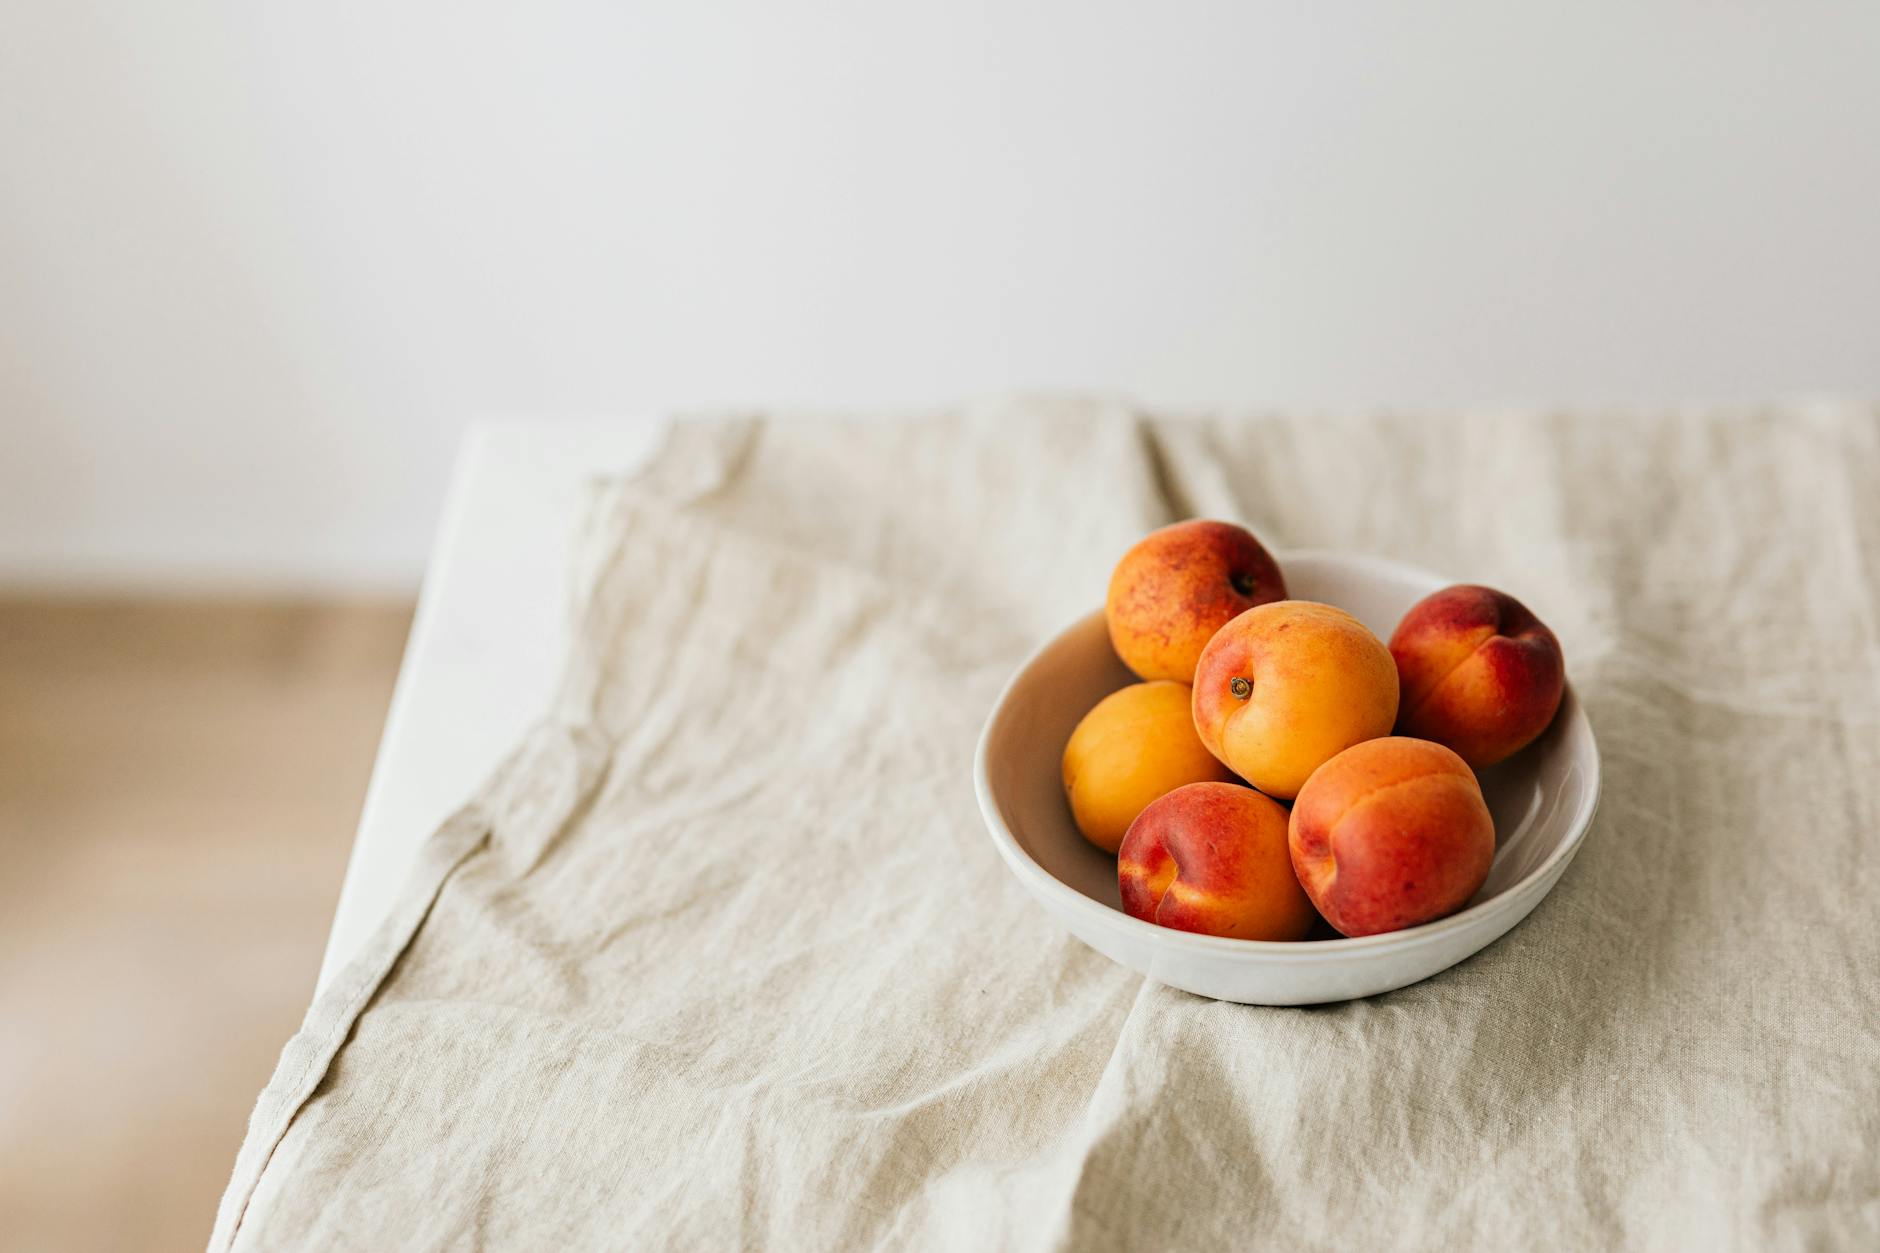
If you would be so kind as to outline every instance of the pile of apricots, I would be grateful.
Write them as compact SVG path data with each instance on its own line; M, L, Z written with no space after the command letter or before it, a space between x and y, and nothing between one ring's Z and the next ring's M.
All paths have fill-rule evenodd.
M1063 751L1063 781L1075 823L1092 845L1116 855L1122 903L1132 917L1191 932L1267 941L1306 940L1322 919L1343 936L1371 935L1419 925L1459 911L1481 889L1495 853L1495 828L1475 772L1518 753L1551 725L1564 695L1564 661L1555 635L1519 601L1493 589L1462 584L1433 593L1407 612L1386 645L1350 614L1331 605L1289 599L1280 565L1251 532L1230 523L1194 519L1155 531L1134 545L1114 569L1106 601L1107 630L1118 657L1142 680L1108 695L1082 718Z

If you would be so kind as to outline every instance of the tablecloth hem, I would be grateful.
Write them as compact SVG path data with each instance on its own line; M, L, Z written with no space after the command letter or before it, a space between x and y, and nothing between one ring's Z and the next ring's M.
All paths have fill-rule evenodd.
M314 999L299 1031L286 1046L272 1078L257 1101L244 1142L219 1208L207 1247L210 1253L222 1253L233 1248L249 1203L277 1147L301 1109L317 1089L358 1019L418 932L450 876L488 842L492 824L474 801L456 814L425 842L395 911L325 991Z

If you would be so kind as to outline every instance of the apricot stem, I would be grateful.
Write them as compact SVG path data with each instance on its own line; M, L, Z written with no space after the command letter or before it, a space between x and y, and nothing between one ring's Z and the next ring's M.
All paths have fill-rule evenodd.
M1253 575L1243 571L1238 571L1230 574L1230 584L1237 593L1243 596L1253 597L1257 584Z
M1252 685L1247 678L1236 676L1230 679L1230 692L1236 699L1244 701L1250 698Z

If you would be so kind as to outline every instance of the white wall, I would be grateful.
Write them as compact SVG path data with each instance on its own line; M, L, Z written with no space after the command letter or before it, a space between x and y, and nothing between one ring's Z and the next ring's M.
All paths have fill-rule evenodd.
M1880 4L937 3L405 4L0 0L0 578L261 578L278 583L403 583L419 571L457 432L473 415L628 412L735 403L918 404L1016 386L1089 386L1165 401L1326 406L1759 398L1801 392L1880 394Z

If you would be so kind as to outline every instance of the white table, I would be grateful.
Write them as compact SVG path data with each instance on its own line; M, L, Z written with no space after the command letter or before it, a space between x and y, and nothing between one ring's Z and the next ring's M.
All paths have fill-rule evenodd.
M643 418L612 421L606 425L554 426L486 423L472 428L460 452L386 723L319 977L322 989L387 914L421 842L471 795L548 703L562 657L567 600L568 545L589 480L641 466L657 445L663 422Z

